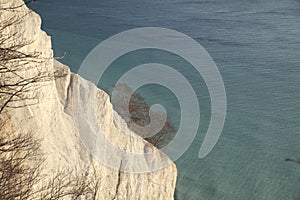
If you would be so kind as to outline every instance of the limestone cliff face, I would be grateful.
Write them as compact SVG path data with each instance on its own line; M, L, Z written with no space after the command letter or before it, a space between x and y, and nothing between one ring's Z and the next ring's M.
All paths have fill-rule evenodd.
M161 155L160 159L167 161L168 165L158 170L152 172L138 173L123 172L112 168L104 164L93 158L82 143L78 133L78 123L74 117L75 108L73 99L76 94L74 91L81 90L79 97L81 102L85 102L87 110L89 106L87 100L94 99L95 105L91 105L95 108L95 119L85 116L86 123L96 123L97 126L114 145L123 150L137 153L142 152L147 148L151 151L157 151L154 147L127 129L125 123L116 112L114 112L108 95L99 89L92 83L83 79L77 75L70 73L69 68L51 58L53 56L50 37L40 29L41 23L40 17L33 12L28 13L29 9L24 5L22 0L0 0L0 7L17 7L15 12L7 11L1 11L0 16L1 23L13 15L17 15L22 16L22 22L7 28L6 33L18 32L13 37L13 41L17 43L23 41L32 41L27 45L21 48L23 52L39 52L39 56L44 59L44 62L37 64L40 70L51 72L58 70L64 72L66 76L36 86L32 92L37 94L39 103L9 111L11 116L11 124L16 131L21 132L32 132L42 138L42 149L46 156L45 167L45 173L50 175L55 170L60 167L70 167L85 170L93 164L100 175L101 182L99 199L156 199L160 199L164 200L173 199L177 173L176 166L171 162L167 156ZM103 149L103 153L121 163L126 162L126 158L107 152ZM28 71L25 75L30 76L36 72ZM85 93L85 86L89 92ZM101 147L97 150L102 151ZM37 65L36 62L31 65Z

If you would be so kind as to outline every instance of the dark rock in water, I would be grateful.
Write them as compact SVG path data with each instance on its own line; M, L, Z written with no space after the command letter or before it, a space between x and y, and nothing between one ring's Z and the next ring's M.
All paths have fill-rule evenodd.
M296 161L290 158L286 158L285 161L290 161L294 162Z
M299 157L296 159L286 158L285 161L295 162L300 164L300 157Z

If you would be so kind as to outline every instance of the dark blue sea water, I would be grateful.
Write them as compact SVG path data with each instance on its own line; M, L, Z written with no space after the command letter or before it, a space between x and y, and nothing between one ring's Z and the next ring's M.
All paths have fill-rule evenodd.
M183 60L165 52L140 51L121 59L111 67L101 81L100 87L111 87L122 74L133 66L142 62L148 62L152 59L171 65L185 75L196 90L201 109L201 120L198 134L192 145L184 155L176 162L179 173L175 197L179 200L220 200L285 199L300 199L300 164L284 161L287 157L296 158L300 156L300 0L292 0L171 0L156 1L140 0L121 1L95 0L86 1L78 0L40 0L29 5L42 16L44 29L52 38L55 55L60 57L66 51L67 55L60 61L70 66L72 71L76 72L84 58L98 43L111 36L127 29L149 26L169 28L185 33L199 42L210 54L216 63L223 78L227 94L228 112L221 138L211 153L204 159L198 159L198 152L207 129L210 116L210 99L205 84ZM141 91L149 103L161 103L166 107L172 121L177 127L179 116L178 103L166 89L158 86L146 86Z

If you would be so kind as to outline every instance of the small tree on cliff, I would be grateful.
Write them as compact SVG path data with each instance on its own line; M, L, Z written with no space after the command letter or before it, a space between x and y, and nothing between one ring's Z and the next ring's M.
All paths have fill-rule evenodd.
M131 129L144 138L145 136L137 130L133 130L132 127L133 123L143 127L151 123L149 114L150 108L145 99L141 94L137 93L133 93L132 89L128 85L124 84L117 84L114 88L117 94L114 98L113 105L116 110L119 114L127 123L129 128ZM165 146L172 138L172 134L176 133L175 132L175 128L168 118L161 130L151 137L147 137L144 139L158 148ZM129 107L129 114L123 110L126 106L124 100L126 98L130 98ZM152 115L157 118L161 118L161 113L157 112ZM129 94L132 94L132 96L128 97ZM108 93L110 92L106 90ZM155 124L154 127L155 129Z

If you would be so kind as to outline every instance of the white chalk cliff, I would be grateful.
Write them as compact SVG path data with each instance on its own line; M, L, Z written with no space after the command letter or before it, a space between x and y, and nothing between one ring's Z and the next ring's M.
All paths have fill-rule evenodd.
M73 118L79 110L74 104L74 96L78 98L84 109L88 110L89 106L93 107L94 116L90 116L88 111L84 116L85 124L90 124L90 126L97 126L110 142L123 151L142 153L147 149L147 151L157 151L152 145L128 130L125 123L122 119L113 109L108 95L103 91L99 89L92 83L70 72L69 68L52 58L53 56L50 37L44 31L40 30L41 24L41 19L36 13L32 12L23 17L22 22L16 25L7 28L7 33L18 32L14 37L13 41L17 43L23 41L33 41L29 44L21 48L23 52L38 52L40 57L44 59L44 62L37 65L40 70L51 72L57 70L65 72L66 76L48 82L42 83L31 91L39 96L38 103L24 107L10 110L11 120L10 122L14 130L21 132L32 132L42 138L42 149L46 157L45 165L47 169L45 173L51 175L52 172L59 167L65 168L70 167L78 168L84 170L93 164L95 165L101 180L99 199L128 199L132 200L137 199L145 200L149 199L158 200L166 200L173 199L177 174L176 165L170 161L168 157L162 154L160 160L169 164L159 169L152 172L137 173L123 172L106 165L94 158L86 149L79 136L78 123L78 119ZM0 0L0 7L16 6L15 12L8 11L1 11L0 16L0 22L6 20L12 15L18 15L22 16L28 12L28 8L24 5L22 0ZM127 163L127 158L103 149L103 153L108 159L112 159L119 163ZM150 163L145 156L145 163ZM30 76L33 72L29 71L27 75ZM97 151L101 151L101 147L98 147ZM93 101L95 105L89 105Z

